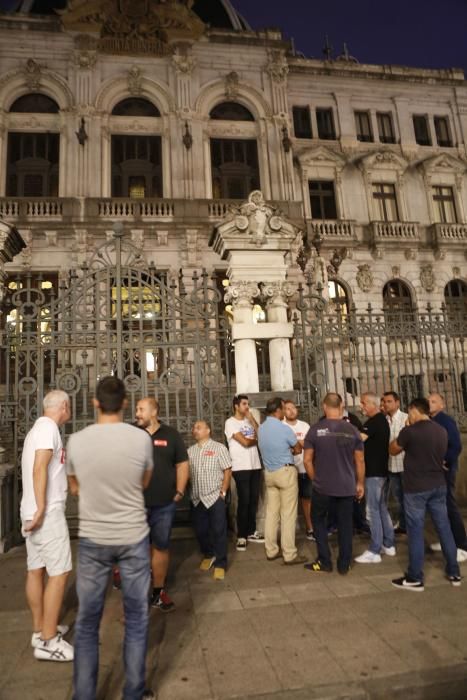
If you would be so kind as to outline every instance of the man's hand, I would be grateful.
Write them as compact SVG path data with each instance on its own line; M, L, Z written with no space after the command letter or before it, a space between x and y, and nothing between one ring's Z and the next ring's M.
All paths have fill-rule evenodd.
M31 532L41 527L44 518L45 512L44 510L37 510L34 515L31 521L28 521L28 524L24 528L24 532Z
M184 496L177 492L172 500L176 503L180 502L183 498L183 497Z
M365 491L363 483L357 483L356 490L356 499L359 501L363 499Z

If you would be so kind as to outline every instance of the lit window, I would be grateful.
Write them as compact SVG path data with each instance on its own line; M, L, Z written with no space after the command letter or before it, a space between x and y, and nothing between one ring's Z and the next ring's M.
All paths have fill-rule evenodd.
M339 282L335 280L328 280L328 292L329 300L333 305L335 310L343 316L348 316L350 309L349 300L347 292L343 285Z
M399 217L395 187L393 184L381 183L373 183L373 199L375 204L376 214L376 220L388 222L391 221L398 221Z

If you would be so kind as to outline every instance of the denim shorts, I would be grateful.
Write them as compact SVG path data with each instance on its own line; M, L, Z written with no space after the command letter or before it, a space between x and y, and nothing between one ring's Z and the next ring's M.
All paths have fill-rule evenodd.
M150 531L150 537L151 543L157 550L165 551L169 549L171 531L175 515L177 504L173 501L166 505L147 507L147 518Z
M311 499L312 489L312 481L306 473L298 473L298 479L299 497L306 499Z

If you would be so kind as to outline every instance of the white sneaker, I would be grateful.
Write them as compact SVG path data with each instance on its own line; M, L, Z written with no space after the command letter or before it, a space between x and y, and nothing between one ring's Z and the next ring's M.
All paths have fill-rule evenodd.
M237 541L236 546L236 550L239 551L246 551L247 545L247 540L244 538L238 538Z
M34 633L33 631L31 639L31 646L36 649L41 643L41 632ZM64 636L68 633L69 629L69 625L57 625L57 632L59 636Z
M362 554L354 559L358 563L381 563L382 560L380 555L367 550Z
M264 543L265 539L264 540L264 535L257 531L256 531L252 534L247 537L248 542Z
M457 549L457 562L459 563L463 563L467 561L467 551L466 551L462 549Z
M429 549L433 552L441 552L442 550L441 544L438 542L439 543L434 543L430 545L429 544Z
M396 550L395 546L389 547L385 547L383 546L381 550L381 554L384 554L391 557L396 556Z
M47 641L41 641L40 645L34 649L34 655L36 659L60 662L66 662L73 661L74 655L74 650L72 646L62 638L59 633L57 636Z

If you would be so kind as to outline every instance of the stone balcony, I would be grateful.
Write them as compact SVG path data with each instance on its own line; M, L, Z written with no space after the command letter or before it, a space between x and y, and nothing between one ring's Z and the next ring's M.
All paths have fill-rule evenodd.
M420 241L420 230L418 222L384 221L374 221L370 223L370 246L375 257L380 257L383 249L391 248L404 250L406 257L410 257L412 251L418 248Z
M243 200L231 200L223 199L217 200L199 199L195 200L177 199L90 198L11 198L0 198L0 220L13 224L18 227L27 227L35 224L74 225L89 223L105 225L117 220L140 226L146 223L172 223L203 224L216 223L223 219L229 211L231 206L239 206ZM273 204L284 212L285 216L295 221L301 221L301 203L276 201Z
M444 251L450 249L462 249L467 259L467 224L455 223L437 223L432 225L431 230L431 243L435 251L436 256L441 259L444 255Z
M307 234L309 242L318 234L323 240L323 246L346 245L350 245L357 241L356 226L356 222L349 220L307 220Z

